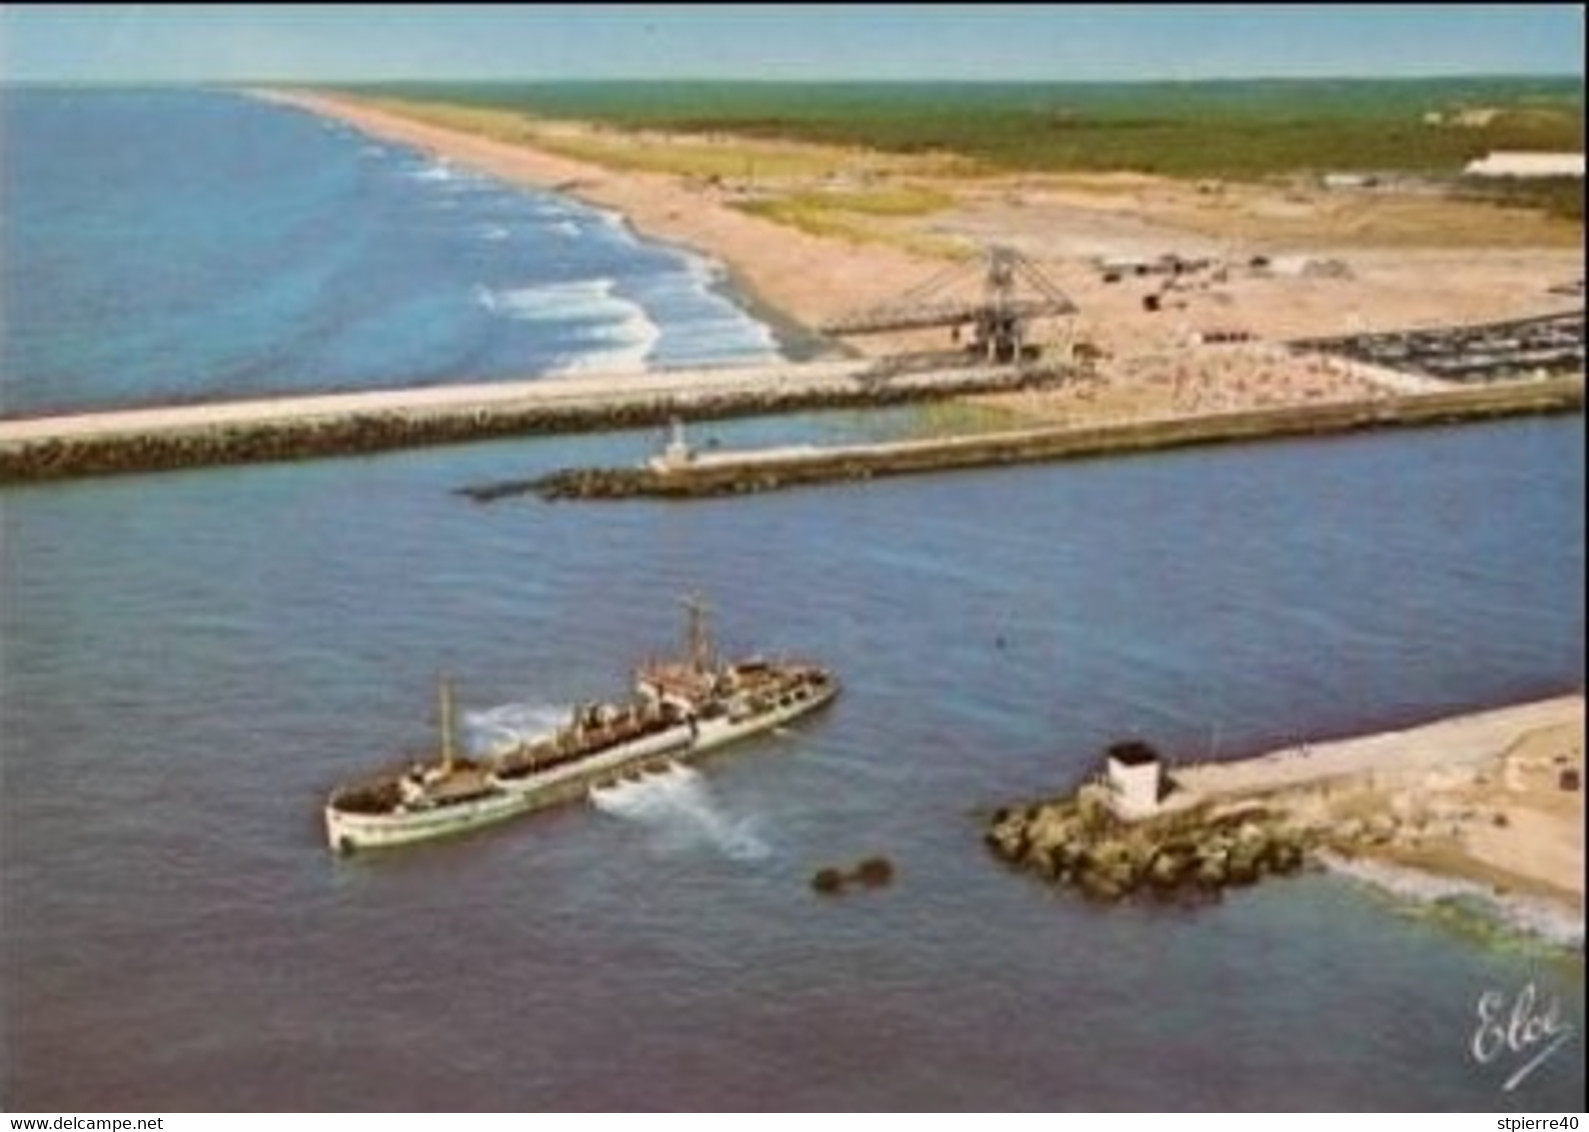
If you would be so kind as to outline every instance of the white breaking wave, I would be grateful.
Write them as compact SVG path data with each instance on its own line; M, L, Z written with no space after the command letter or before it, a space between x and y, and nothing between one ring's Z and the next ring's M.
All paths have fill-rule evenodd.
M454 180L459 176L452 168L444 163L421 167L416 170L409 171L405 175L414 180L433 182L449 182Z
M614 233L626 238L628 243L636 243L633 230L626 216L619 211L591 206L587 206L587 211L595 216L604 226Z
M666 772L645 774L637 781L622 780L610 786L589 791L590 802L603 813L643 825L654 832L664 848L685 849L704 844L736 860L762 860L771 854L768 846L756 832L752 818L733 819L723 813L698 772L681 764L670 763Z
M1450 904L1471 908L1497 923L1563 947L1580 949L1584 946L1585 926L1583 918L1550 901L1512 894L1499 894L1487 885L1462 879L1444 877L1421 870L1365 860L1350 859L1324 852L1319 858L1328 870L1382 890L1397 898L1418 905Z
M508 239L510 235L509 229L504 226L495 224L488 224L478 229L478 235L483 239L490 241L499 241Z
M614 279L598 279L515 289L491 290L483 287L476 290L477 301L490 312L522 320L559 325L593 348L564 363L560 372L642 372L662 332L641 305L614 293Z
M461 713L465 749L472 755L483 756L496 753L547 734L570 718L572 706L523 702L507 704Z
M770 328L733 313L725 313L720 315L692 318L670 325L657 353L671 366L694 365L771 363L780 357L777 340Z
M684 257L684 269L647 278L634 284L637 297L651 310L666 312L663 334L652 359L668 366L765 363L777 360L782 355L774 329L733 304L720 290L726 279L726 270L712 260L691 254Z
M686 273L699 288L704 289L720 284L726 279L727 273L726 268L718 261L692 251L683 250L679 253L684 263Z

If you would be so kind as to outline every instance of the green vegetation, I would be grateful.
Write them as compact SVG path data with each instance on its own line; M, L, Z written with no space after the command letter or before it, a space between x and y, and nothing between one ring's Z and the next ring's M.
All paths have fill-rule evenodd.
M1513 206L1538 208L1551 215L1582 222L1584 214L1584 182L1579 178L1569 177L1515 178L1485 178L1472 177L1462 179L1457 192L1465 198L1489 201Z
M739 202L736 208L815 235L839 237L858 243L877 241L880 235L873 221L878 218L906 218L924 215L949 207L953 202L947 194L930 189L906 186L855 191L801 192ZM968 251L946 241L905 233L895 233L891 242L909 249L952 258Z
M1313 80L1103 84L1049 83L839 83L835 84L711 83L388 84L347 89L352 93L603 122L614 126L858 146L902 154L948 152L972 159L991 170L1076 171L1124 170L1189 177L1251 178L1323 170L1365 170L1455 175L1464 163L1495 149L1580 149L1583 141L1582 84L1574 78L1480 78L1384 81ZM1452 122L1465 109L1471 117L1461 125Z
M844 170L838 147L900 158L936 157L939 172L1135 172L1198 179L1250 180L1338 171L1406 174L1456 180L1465 164L1494 150L1583 150L1583 83L1575 78L1497 78L1410 80L1265 80L1180 83L871 83L625 82L379 84L342 88L352 94L400 102L433 118L472 123L491 135L534 144L608 166L726 178L821 177ZM1582 184L1515 181L1461 185L1464 194L1582 220ZM752 206L811 231L839 234L856 224L854 214L890 214L889 207L858 200L823 204L801 197ZM559 134L543 129L546 119L580 120L614 127L612 136ZM638 145L621 131L641 129L713 137L712 142L671 139L664 145ZM831 148L779 153L774 143L791 141Z

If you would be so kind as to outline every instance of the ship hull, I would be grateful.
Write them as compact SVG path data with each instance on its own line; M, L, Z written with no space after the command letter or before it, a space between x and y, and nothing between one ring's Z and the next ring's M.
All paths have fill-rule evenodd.
M398 846L439 838L494 824L524 812L529 806L529 799L501 789L486 797L462 803L417 810L375 814L347 812L330 803L325 809L326 834L330 847L341 853Z

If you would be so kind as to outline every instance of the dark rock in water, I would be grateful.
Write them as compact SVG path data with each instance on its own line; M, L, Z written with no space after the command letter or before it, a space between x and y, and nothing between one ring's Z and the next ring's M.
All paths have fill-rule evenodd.
M838 870L828 867L817 870L811 880L811 887L820 894L835 894L843 890L845 876Z
M888 884L893 879L894 871L892 863L885 857L871 857L861 862L853 872L851 879L869 887L876 887Z

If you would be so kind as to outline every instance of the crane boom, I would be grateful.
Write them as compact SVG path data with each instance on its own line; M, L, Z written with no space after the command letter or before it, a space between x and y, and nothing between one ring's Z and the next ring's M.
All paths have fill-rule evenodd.
M887 303L830 320L821 327L823 333L854 336L938 327L973 327L974 335L971 352L997 361L1014 360L1022 356L1026 325L1036 319L1074 314L1077 305L1020 253L1005 246L990 248L979 262L957 265ZM980 298L965 294L980 278ZM1023 285L1031 295L1018 295ZM956 290L963 292L958 296L944 294Z

